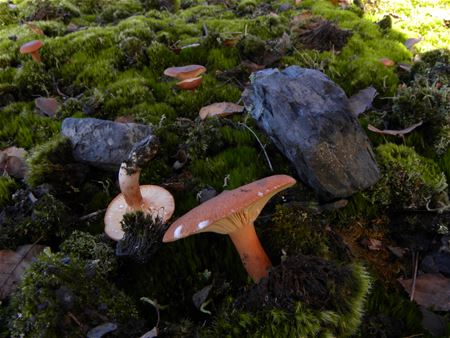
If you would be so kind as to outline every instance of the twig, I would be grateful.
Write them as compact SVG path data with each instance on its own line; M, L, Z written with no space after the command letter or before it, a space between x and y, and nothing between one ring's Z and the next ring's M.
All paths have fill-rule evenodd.
M413 301L415 292L416 281L417 275L418 266L419 256L419 252L414 253L413 251L413 259L415 258L414 268L413 277L412 288L411 290L410 301Z
M251 132L258 142L261 147L267 161L270 169L273 173L273 168L270 160L264 146L254 131L249 127L245 124L240 122L237 124L246 128Z
M19 261L20 262L17 262L13 269L9 272L9 275L5 278L3 282L0 286L0 290L4 287L14 273L15 271L18 267L25 259L27 256L31 251L43 237L42 236L38 238L22 256Z
M83 328L83 326L77 318L70 312L68 312L68 316L81 328Z
M79 220L80 221L84 221L89 220L96 217L101 214L105 212L106 210L107 209L102 209L97 211L96 211L86 215L80 217Z

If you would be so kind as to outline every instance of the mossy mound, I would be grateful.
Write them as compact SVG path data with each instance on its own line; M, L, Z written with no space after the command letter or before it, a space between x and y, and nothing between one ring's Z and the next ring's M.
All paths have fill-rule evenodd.
M205 332L205 336L222 336L230 334L234 336L269 337L281 336L286 337L323 337L339 337L348 336L355 332L360 322L364 300L370 284L368 275L364 268L357 264L344 266L337 263L310 256L299 255L290 257L269 272L269 276L239 297L215 319L213 326Z
M21 288L11 300L14 317L10 322L11 337L37 337L41 336L50 337L73 337L84 336L88 330L107 322L117 323L118 329L115 334L125 333L129 334L138 320L137 311L133 303L125 294L120 291L98 271L98 261L81 259L73 256L45 251L25 274Z

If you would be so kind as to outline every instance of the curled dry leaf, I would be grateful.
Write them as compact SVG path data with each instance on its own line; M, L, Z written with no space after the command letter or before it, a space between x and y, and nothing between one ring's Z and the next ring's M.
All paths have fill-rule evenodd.
M215 116L222 117L230 115L236 113L241 113L244 111L244 107L240 105L230 102L218 102L220 103L215 103L204 107L200 109L199 115L202 120L206 119L207 117L211 117Z
M56 114L59 107L58 104L57 100L54 98L50 98L40 97L35 99L35 106L40 114L46 116L50 117L54 117Z
M409 50L411 50L414 45L423 40L424 39L420 36L417 38L408 38L404 43L405 47Z
M45 36L45 34L42 29L37 26L33 23L31 22L27 22L27 26L28 26L30 30L39 35L44 36Z
M377 128L370 124L369 124L367 128L371 131L379 134L386 135L396 136L400 136L400 137L408 133L409 133L415 129L423 123L422 121L419 122L407 128L400 130L381 130Z
M414 293L414 300L420 305L438 311L450 311L450 279L439 273L427 273L421 275L416 278ZM398 280L405 290L411 295L413 280L411 279L400 279Z
M24 178L27 172L27 166L25 161L25 157L27 153L25 149L12 146L0 151L0 171L6 172L9 175L18 178Z
M377 92L375 88L371 86L361 90L357 93L349 98L350 106L351 110L355 116L358 116L372 106L373 101L377 94Z
M39 245L29 244L18 247L16 251L8 250L0 250L0 300L5 299L14 291L21 280L25 271L31 264L37 255L41 253L45 249L45 245Z

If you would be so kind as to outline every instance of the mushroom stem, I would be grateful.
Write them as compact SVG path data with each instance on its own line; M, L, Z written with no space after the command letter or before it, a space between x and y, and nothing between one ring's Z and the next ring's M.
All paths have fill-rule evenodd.
M241 260L250 277L257 283L263 278L268 276L268 271L272 266L271 262L263 248L257 236L253 223L250 223L229 234L230 237L241 258Z
M34 51L36 52L32 52L31 55L33 60L38 63L41 63L41 59L39 51Z
M157 152L159 144L158 140L155 136L150 135L134 145L132 150L131 150L127 160L121 164L119 175L119 183L121 191L130 210L135 211L142 210L144 203L140 187L139 180L141 169L146 164L152 159L153 159Z
M126 163L122 163L119 173L119 181L120 189L122 193L129 208L134 211L137 210L141 210L143 202L142 194L141 194L139 182L140 170L137 170L130 174L128 172Z

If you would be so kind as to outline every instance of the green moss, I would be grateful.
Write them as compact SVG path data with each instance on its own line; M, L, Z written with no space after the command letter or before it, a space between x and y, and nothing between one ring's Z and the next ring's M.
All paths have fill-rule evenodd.
M22 56L28 60L24 62L22 67L17 70L14 79L14 84L18 87L23 97L28 97L31 95L36 95L40 94L44 96L48 96L48 93L51 92L52 83L52 79L49 73L42 65L35 62L28 55Z
M137 324L137 312L133 303L124 293L120 291L98 271L98 267L94 260L79 259L73 256L66 256L60 253L52 253L46 250L26 272L18 292L11 301L14 312L21 314L10 320L11 337L38 337L43 336L51 338L56 337L73 337L85 335L86 330L111 321L119 326L116 333L125 333L130 334L131 326ZM79 326L72 318L74 317L84 324L86 328Z
M73 223L70 209L52 195L47 192L43 188L32 191L26 190L21 190L16 193L12 202L9 206L5 207L2 217L0 243L0 247L5 248L14 248L18 245L24 243L45 242L58 238L62 238L68 234Z
M288 255L292 255L296 253L301 253L305 255L314 255L326 258L330 258L330 252L331 242L323 228L317 215L313 215L306 211L294 206L289 207L277 205L276 210L271 219L273 224L264 233L263 238L267 238L270 250L278 254L283 251Z
M27 183L32 186L36 186L45 183L51 185L58 194L66 195L75 193L80 185L84 180L87 173L88 169L82 165L75 162L72 157L72 148L69 139L58 135L48 141L39 145L32 149L31 154L28 159L29 170L26 179Z
M426 145L431 146L438 155L443 155L450 145L450 89L445 86L438 88L436 84L428 83L428 81L423 79L418 79L409 86L400 87L397 94L393 100L393 113L388 115L388 120L394 128L400 129L409 127L414 124L422 122L423 126L422 128Z
M424 331L421 324L422 320L422 315L418 305L410 301L402 294L394 288L387 288L377 281L367 299L366 314L361 328L355 337L365 337L374 335L388 337L417 334Z
M7 176L3 176L1 177L0 178L0 207L4 207L11 199L11 196L14 189L15 191L16 185L15 181L11 178Z
M71 2L67 0L44 0L36 1L28 0L24 0L19 2L18 7L20 11L20 18L27 20L43 20L41 19L50 20L54 19L61 20L67 20L73 17L80 16L81 13L78 7Z
M106 115L111 117L129 114L130 107L145 103L150 104L154 102L154 99L150 88L146 79L138 75L138 73L130 71L122 73L120 78L115 82L106 87L106 93L102 108L102 112Z
M431 160L418 155L413 149L405 146L390 143L376 147L377 160L382 170L383 176L379 183L376 184L373 189L373 198L383 204L389 204L395 208L412 209L423 208L431 201L432 197L438 195L445 190L447 185L445 176L437 164ZM385 194L379 194L379 190L384 190L383 186L388 189ZM380 196L384 200L380 202Z
M156 103L142 103L135 105L129 109L129 113L133 115L138 120L144 123L156 125L163 119L173 120L176 118L177 114L174 109L170 106L163 102Z
M17 22L17 17L18 11L13 8L11 8L9 4L6 2L2 2L4 3L0 3L0 27L2 27L10 25Z
M98 17L101 23L107 23L116 22L129 17L137 13L141 13L143 9L140 0L121 0L117 1L105 3L102 7Z
M105 277L117 270L117 260L115 256L113 248L104 241L104 236L100 235L95 236L88 233L76 230L60 245L60 248L63 253L81 260L88 260L96 262L96 271Z
M261 337L342 337L349 336L355 333L361 321L364 302L370 283L370 279L365 269L357 264L336 267L336 263L324 261L320 264L328 265L333 272L327 272L330 274L327 281L329 293L327 301L327 307L317 308L317 304L308 304L297 299L290 299L290 305L281 307L268 303L272 300L270 294L258 302L269 302L263 306L256 307L252 310L242 310L240 304L248 302L248 297L252 297L252 291L240 297L237 302L233 302L229 299L220 313L214 321L212 326L200 332L202 337L232 336ZM305 283L303 297L313 297L314 290L308 290L308 287L312 287L313 283ZM323 278L315 276L312 270L320 268L311 264L308 268L310 281L316 278ZM316 259L305 256L305 261ZM254 286L255 291L259 286Z
M0 116L0 148L3 148L12 145L29 149L36 144L41 143L47 140L58 132L60 128L60 123L47 117L43 117L38 115L32 111L33 105L29 103L17 102L9 105L2 109Z

